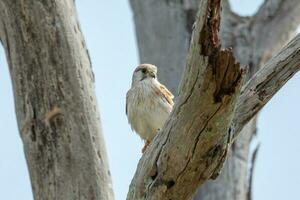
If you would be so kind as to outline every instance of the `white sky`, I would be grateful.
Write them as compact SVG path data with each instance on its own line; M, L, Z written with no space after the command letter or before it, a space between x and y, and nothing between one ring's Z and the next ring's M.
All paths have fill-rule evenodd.
M137 64L138 60L132 16L127 0L104 1L88 0L78 0L77 5L80 21L87 43L93 64L96 81L96 90L101 112L104 134L107 146L116 200L125 199L130 182L141 154L140 153L143 144L138 136L132 133L126 119L125 110L125 94L130 85L131 73ZM299 119L300 107L299 103L300 95L299 91L300 81L300 76L296 75L272 100L260 114L258 129L258 141L262 144L258 157L254 182L254 200L267 200L298 199L298 190L300 183L300 161L298 154L300 150L299 142L300 138L300 128ZM0 149L0 199L7 200L32 200L32 194L21 141L18 133L16 124L11 86L8 70L2 48L0 54L0 93L2 97L0 101L0 128L1 132ZM246 15L254 13L262 0L231 0L234 11Z

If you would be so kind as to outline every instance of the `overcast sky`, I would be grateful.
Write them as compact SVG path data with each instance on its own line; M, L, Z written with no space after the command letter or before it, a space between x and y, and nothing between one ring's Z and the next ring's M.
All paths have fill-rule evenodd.
M87 43L91 57L96 80L96 90L102 118L104 134L107 146L116 200L125 199L130 182L141 154L142 142L139 137L130 130L125 113L125 95L130 85L132 71L138 63L138 58L132 16L127 0L106 1L102 0L76 0L77 6L80 21ZM272 99L260 114L258 126L258 136L255 142L260 142L261 146L258 157L254 181L254 200L266 200L299 199L300 173L300 160L299 156L300 148L299 142L300 138L300 126L299 119L300 107L299 103L300 97L300 76L297 75ZM13 95L3 49L0 49L0 128L1 132L0 149L0 200L32 200L30 183L21 141L17 128L15 116ZM231 0L232 6L235 11L244 15L249 15L255 12L263 0Z

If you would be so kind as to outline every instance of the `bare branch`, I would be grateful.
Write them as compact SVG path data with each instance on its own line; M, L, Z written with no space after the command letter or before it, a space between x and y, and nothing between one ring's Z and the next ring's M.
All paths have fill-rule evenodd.
M300 34L287 45L274 57L266 63L266 65L253 76L247 84L243 87L242 92L237 104L236 113L233 122L235 127L234 130L236 136L243 127L252 117L256 115L261 108L272 98L287 81L295 75L298 71L300 67Z
M155 138L141 159L130 187L127 199L131 200L136 199L143 199L162 200L166 199L179 200L191 198L198 186L218 173L227 155L228 145L228 131L232 118L236 101L239 94L242 77L242 71L239 65L235 61L231 52L227 50L220 50L218 34L220 19L220 0L203 0L200 4L199 10L191 41L191 45L186 68L183 76L178 99L174 107L172 114L162 130Z
M253 41L254 57L258 57L259 64L264 62L268 60L272 55L274 51L276 52L292 37L300 23L300 0L265 0L265 1L256 14L252 18L251 22L250 27L253 37Z
M185 63L185 59L187 52L187 44L189 44L193 21L197 8L194 3L201 0L165 1L153 0L149 1L131 0L132 5L135 15L135 21L137 32L140 56L142 62L150 62L159 66L160 72L160 80L164 83L175 93L182 70ZM258 65L262 66L261 55L274 55L274 49L261 45L264 49L265 53L257 49L258 47L255 42L256 38L255 34L261 36L261 32L257 29L253 28L255 20L253 20L249 17L241 17L232 12L226 1L226 0L221 1L224 3L222 12L221 33L223 47L232 47L236 57L242 64L251 66L251 71L249 78L258 70ZM213 185L213 195L209 195L210 199L213 197L217 197L216 192L224 199L242 199L245 191L241 191L238 195L227 195L241 189L246 191L244 178L246 179L247 164L240 165L240 154L247 160L249 142L251 137L247 137L250 133L254 123L244 129L247 136L234 145L236 153L239 157L238 159L231 159L227 168L228 173L223 177L231 176L230 180L224 178L223 182L227 184L216 188L215 181ZM280 47L283 43L283 41L274 41L273 45ZM268 37L274 32L270 31L262 36ZM239 170L234 172L232 166L238 166ZM284 30L292 33L295 30L292 26L292 30ZM203 193L209 192L206 187ZM173 129L170 134L173 136ZM167 141L167 137L162 141ZM259 43L267 41L262 40ZM146 179L152 182L154 180ZM191 126L191 122L187 125ZM162 134L166 134L164 130ZM287 23L282 26L287 26Z

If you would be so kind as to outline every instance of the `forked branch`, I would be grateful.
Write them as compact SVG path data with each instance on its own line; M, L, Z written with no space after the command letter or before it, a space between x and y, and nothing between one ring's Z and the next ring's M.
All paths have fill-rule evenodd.
M300 67L300 35L298 35L289 43L275 56L266 63L247 83L243 88L239 99L237 105L236 113L233 121L235 126L234 131L234 135L237 136L240 131L247 122L261 110L264 105L280 90L283 85L299 71Z
M179 95L172 113L161 132L157 135L139 162L137 170L131 184L127 198L129 200L143 199L162 200L189 199L200 185L209 179L216 177L227 156L228 144L232 130L236 137L243 127L268 101L284 84L290 78L298 71L300 62L300 35L290 43L276 56L267 63L242 89L242 93L240 93L244 72L236 62L230 50L221 50L218 36L220 21L220 0L201 0L194 28L186 66L179 89Z
M179 91L179 96L169 119L162 130L155 138L141 159L134 177L131 184L127 198L128 200L139 199L149 199L156 200L169 199L176 200L189 199L200 185L218 173L227 155L229 126L231 123L234 112L235 104L240 92L240 87L243 76L243 70L241 70L240 65L236 63L231 51L227 50L221 50L219 40L218 34L220 22L220 0L203 0L200 4L199 10L193 32L187 64L183 75Z

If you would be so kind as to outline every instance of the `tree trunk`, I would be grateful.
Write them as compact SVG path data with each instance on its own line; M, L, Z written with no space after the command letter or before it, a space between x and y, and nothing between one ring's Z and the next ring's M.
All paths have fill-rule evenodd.
M198 7L199 0L185 0L181 1L173 0L150 0L146 1L130 0L131 6L133 10L140 59L142 63L151 63L158 66L158 78L163 83L175 94L178 87L179 82L186 60L193 24ZM228 2L224 0L221 27L222 46L227 47L232 47L236 57L241 64L249 66L248 80L258 70L260 66L284 44L292 35L300 21L300 16L297 12L300 6L300 3L294 0L285 1L279 0L269 0L264 3L256 15L252 18L244 18L232 13ZM200 188L194 199L209 200L218 200L216 199L231 200L235 199L242 200L247 200L249 182L248 167L249 148L253 134L256 132L256 118L249 122L244 128L239 139L232 145L231 152L221 176L214 181L209 181ZM268 33L272 30L276 31L270 37ZM285 29L280 28L278 24L284 24ZM289 14L282 16L288 8ZM264 25L270 29L264 29ZM260 34L262 30L266 34Z
M78 22L73 0L51 1L28 0L27 2L14 0L0 0L0 39L5 49L13 85L18 124L28 165L35 199L113 199L110 176L94 90L94 78L88 53ZM195 29L189 61L186 68L180 95L170 119L163 130L169 134L159 134L143 156L129 192L129 199L138 199L145 194L151 199L180 199L191 196L199 184L204 182L217 172L227 154L228 132L235 110L236 103L240 101L239 95L242 73L229 51L220 51L216 37L219 19L219 1L202 1L203 13L197 17L200 19ZM149 0L145 1L131 0L134 12L141 60L160 66L160 78L175 94L184 66L199 0ZM236 56L242 64L248 64L250 68L249 79L258 70L259 66L263 63L290 37L300 20L300 2L296 0L266 0L256 15L251 18L243 18L232 13L226 1L223 8L222 37L224 47L232 46ZM200 189L195 198L204 199L246 199L248 181L247 174L247 163L251 138L255 128L255 119L244 128L242 136L234 145L223 174L217 181L208 183ZM266 82L275 87L263 88L262 100L257 93L253 101L261 101L259 109L253 109L254 115L299 68L295 68L287 74L283 69L292 67L299 59L300 46L298 37L282 56L288 58L282 62L281 57L277 58L269 70L263 71L249 81L240 97L248 98L248 92L262 92L257 85L267 78ZM281 78L280 84L274 84L275 80L268 81L277 75ZM297 59L290 61L296 56L289 51L296 51ZM188 129L189 137L183 137ZM198 110L190 112L196 106ZM172 167L175 162L178 166ZM182 187L185 183L188 187Z
M15 107L20 134L24 145L25 154L29 170L35 200L55 199L59 200L92 199L102 199L109 200L113 199L111 180L103 137L94 89L94 78L88 53L79 25L73 0L52 1L48 0L44 1L32 0L25 1L11 0L0 0L0 38L5 50L10 70L15 100Z

